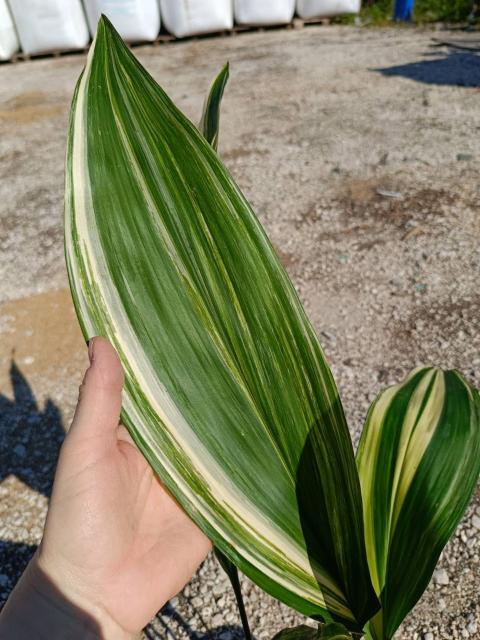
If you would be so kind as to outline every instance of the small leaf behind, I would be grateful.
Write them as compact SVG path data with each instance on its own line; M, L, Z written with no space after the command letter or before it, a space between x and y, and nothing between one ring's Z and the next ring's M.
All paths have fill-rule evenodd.
M218 144L220 117L220 112L221 102L226 84L229 76L229 63L227 62L218 74L211 87L204 104L202 116L199 125L199 129L205 138L214 149L217 150Z

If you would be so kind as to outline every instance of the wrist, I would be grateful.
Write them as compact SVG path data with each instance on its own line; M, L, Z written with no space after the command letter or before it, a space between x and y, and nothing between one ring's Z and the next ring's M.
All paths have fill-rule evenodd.
M127 632L118 625L95 604L87 601L62 585L49 574L48 570L43 569L38 560L38 554L35 554L4 607L0 615L0 640L17 640L63 640L67 638L71 640L136 640L139 636Z

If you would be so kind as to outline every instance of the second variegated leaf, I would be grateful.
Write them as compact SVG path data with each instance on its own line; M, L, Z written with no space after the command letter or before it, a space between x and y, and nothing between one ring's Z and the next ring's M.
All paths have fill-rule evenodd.
M382 392L370 409L357 453L357 461L362 489L368 561L375 589L382 602L382 608L369 625L370 634L376 640L389 640L428 585L440 554L464 513L480 473L480 401L478 391L469 385L458 372L424 368L414 371L403 383Z

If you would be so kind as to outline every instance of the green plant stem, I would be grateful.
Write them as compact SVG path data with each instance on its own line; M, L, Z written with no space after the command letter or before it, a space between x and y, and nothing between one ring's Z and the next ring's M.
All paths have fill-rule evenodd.
M235 596L240 616L245 638L247 640L252 640L252 638L242 594L238 571L236 567L219 549L215 547L214 550L216 556L220 564L229 577Z

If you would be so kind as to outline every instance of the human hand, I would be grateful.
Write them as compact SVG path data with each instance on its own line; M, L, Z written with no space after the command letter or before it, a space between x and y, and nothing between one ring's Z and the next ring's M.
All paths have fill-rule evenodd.
M70 603L95 619L99 637L118 640L135 637L167 600L179 591L189 579L210 548L210 542L184 513L159 481L123 426L119 426L123 372L118 356L107 340L97 337L89 342L90 367L86 372L73 422L61 450L41 545L22 579L24 584L13 592L0 619L0 638L21 636L2 636L5 620L13 610L20 611L18 599L27 597L29 581L35 583L34 592L43 592L43 601L52 599L52 590L41 584L49 581Z

